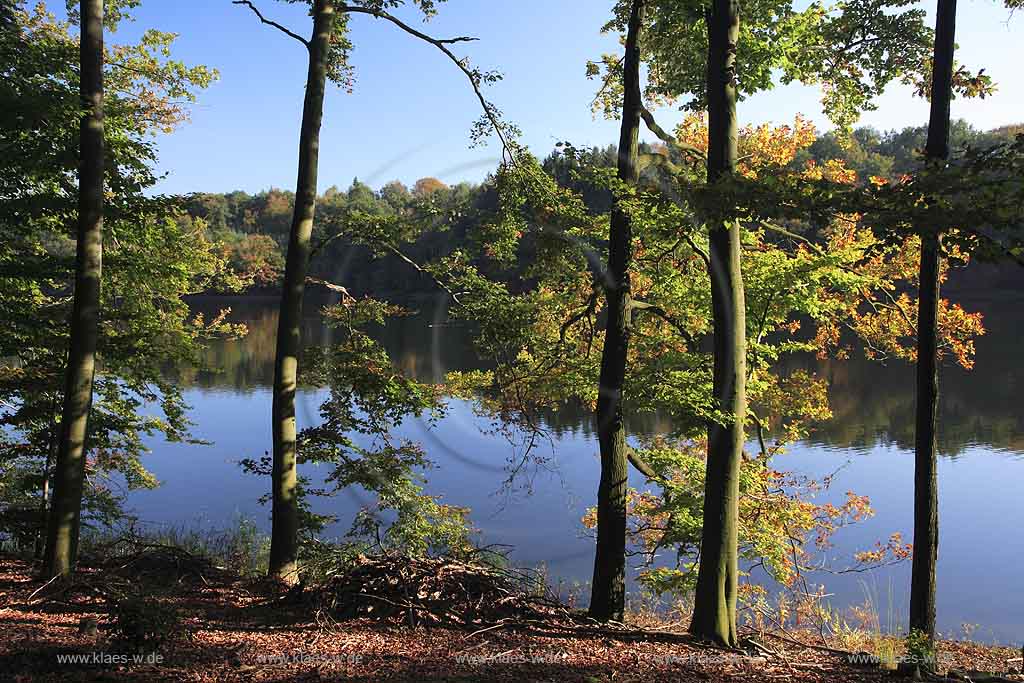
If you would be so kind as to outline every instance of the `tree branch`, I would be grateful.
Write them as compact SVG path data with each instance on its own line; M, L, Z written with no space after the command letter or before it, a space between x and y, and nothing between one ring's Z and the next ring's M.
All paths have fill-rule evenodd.
M331 291L341 294L343 302L347 299L356 299L345 287L328 281L316 278L311 276L306 276L306 283L321 286Z
M617 59L613 67L609 68L601 86L596 93L591 103L591 109L594 109L598 101L610 84L615 76L615 70L624 62L624 56Z
M584 318L590 316L596 308L599 294L599 290L596 286L592 292L584 309L572 316L561 326L559 336L560 340L560 344L564 344L566 335L570 328Z
M811 247L820 255L826 255L822 247L806 237L793 232L782 227L766 221L759 221L759 224L766 229L807 245Z
M760 221L760 225L766 229L807 245L819 256L823 258L830 258L829 254L820 246L810 239L767 221ZM916 329L916 324L910 316L888 290L879 287L878 292L890 302L889 308L898 312L911 328ZM859 276L863 275L855 268L837 262L837 267L844 271ZM870 305L876 306L866 292L861 295Z
M345 231L338 231L324 238L312 247L310 251L310 262L324 249L336 240L346 235Z
M640 113L648 129L667 145L672 149L685 156L689 156L695 160L706 164L706 157L705 153L693 146L681 143L673 136L668 133L658 125L650 111L645 108L641 108Z
M390 22L405 32L433 45L452 61L467 78L487 118L495 132L503 148L514 160L513 149L503 133L502 128L494 112L494 108L484 97L480 88L480 80L479 73L467 67L466 60L458 58L447 46L454 43L474 41L479 39L463 36L446 39L438 39L428 35L406 24L392 15L386 12L369 8L349 5L340 5L336 8L342 12L367 14Z
M632 447L627 447L627 455L628 461L632 464L634 468L650 480L660 482L664 480L640 457Z
M419 272L429 277L435 284L446 292L457 305L461 303L457 295L439 278L435 274L419 265L419 264L407 256L397 247L388 241L382 244L393 254Z
M754 423L761 452L765 458L770 458L771 454L768 449L766 443L764 425L758 416L752 410L748 410L748 415Z
M461 42L468 42L479 41L477 37L461 36L445 39L438 39L423 33L408 25L392 15L382 10L378 10L366 7L347 5L338 5L337 10L344 13L362 13L371 15L377 18L388 20L406 32L434 45L439 46Z
M663 319L681 335L694 351L698 347L697 343L693 336L676 320L662 308L658 306L638 300L631 300L629 304L630 310L646 311L655 315Z
M695 242L690 235L684 235L683 237L692 250L702 259L709 274L710 274L712 268L709 254L699 246Z
M310 45L309 41L276 22L266 19L256 6L249 0L232 0L232 4L243 5L248 6L259 19L263 23L271 26L303 44L308 49Z

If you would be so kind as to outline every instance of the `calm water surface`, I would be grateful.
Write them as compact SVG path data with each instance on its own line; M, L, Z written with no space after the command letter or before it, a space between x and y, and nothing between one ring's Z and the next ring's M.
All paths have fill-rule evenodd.
M976 368L968 373L953 367L943 369L939 474L941 539L938 574L940 630L955 636L976 625L975 639L1019 643L1024 639L1024 597L1019 578L1024 551L1022 488L1024 484L1024 373L1019 362L1019 336L1024 327L1023 301L970 304L985 312L989 334L979 341ZM593 545L579 521L596 494L599 476L596 439L588 416L565 414L550 426L557 435L553 445L544 447L551 464L504 488L508 462L520 452L517 446L488 431L492 425L474 415L469 405L455 401L446 417L432 428L416 420L402 426L402 435L421 442L437 466L430 473L429 490L453 504L470 507L483 542L509 544L516 562L546 565L552 578L568 586L588 582L592 567ZM250 325L246 339L216 344L209 352L209 363L223 372L178 371L195 423L194 435L213 443L203 447L153 441L147 463L163 484L158 490L132 493L129 505L148 523L224 528L243 515L269 530L269 510L256 501L269 490L269 482L241 473L239 459L260 456L270 448L270 385L273 371L274 299L205 299L195 304L205 310L231 305L234 318ZM849 490L871 497L876 516L837 533L830 555L838 566L895 531L912 539L914 368L898 363L883 365L852 359L816 365L829 379L834 419L776 460L776 467L819 477L841 470L819 500L840 502ZM420 315L392 324L379 336L402 368L422 378L440 378L447 371L475 365L464 330L445 324L443 308L425 302ZM866 591L877 597L882 613L906 614L910 563L869 573L811 577L826 585L836 608L863 603ZM313 501L315 509L338 515L341 521L330 533L341 536L359 507L372 501L357 491L346 491L334 499ZM298 402L300 427L314 423L323 391L303 391ZM330 344L330 333L311 310L303 334L310 344ZM662 425L654 417L634 424L635 431L656 432Z

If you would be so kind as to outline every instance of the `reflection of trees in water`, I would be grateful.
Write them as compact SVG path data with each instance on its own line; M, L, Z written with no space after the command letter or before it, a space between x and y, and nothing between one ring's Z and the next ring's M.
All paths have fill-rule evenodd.
M1024 370L1015 362L1018 331L1024 320L1018 306L988 304L969 307L983 312L988 333L977 341L976 367L969 372L947 363L941 370L938 441L940 452L945 456L956 457L975 444L1024 454L1024 414L1018 390L1024 383ZM816 370L829 380L833 419L817 426L810 439L812 443L844 448L867 448L879 444L891 444L907 450L913 449L915 396L913 366L902 362L890 362L884 365L853 354L849 361L792 359L784 370L802 368Z
M224 308L231 308L230 321L244 323L247 327L247 335L239 340L212 340L201 357L202 368L177 369L175 377L185 387L198 387L204 389L227 389L243 393L272 386L273 377L274 347L278 317L275 298L251 297L201 297L192 302L193 309L209 317ZM314 329L303 329L303 335L314 333ZM307 324L306 328L316 327Z
M545 410L540 412L539 419L553 436L561 438L571 437L598 438L594 426L594 412L582 404L573 402L565 404L557 410ZM671 424L667 417L659 413L646 412L642 413L631 413L627 412L625 418L628 434L641 436L665 434L671 431Z
M944 455L956 457L973 443L1024 454L1024 412L1018 389L1024 386L1024 370L1015 364L1017 335L1024 322L1019 306L1005 305L984 307L989 334L979 340L976 368L969 372L947 365L943 369L940 397L939 448ZM784 373L800 368L817 371L829 380L833 419L816 427L810 442L840 448L868 448L882 443L910 450L913 446L914 414L914 368L894 361L884 365L855 355L844 361L791 358L780 368ZM197 300L196 309L209 314L230 305L233 320L246 323L250 331L245 339L212 343L203 359L208 369L178 369L173 375L183 386L246 392L271 386L277 313L274 298L240 297ZM439 381L446 371L481 367L472 350L469 332L463 327L444 324L444 317L431 309L434 301L426 299L418 314L394 320L374 333L404 372L422 381ZM594 438L592 413L583 405L571 404L539 416L554 436ZM309 345L330 345L332 331L320 322L318 311L327 301L311 301L304 323L303 336ZM628 416L631 434L665 433L671 428L667 417L649 412Z
M231 321L244 323L249 331L243 339L212 341L202 357L203 368L173 368L170 373L182 386L247 392L271 386L273 378L274 346L278 317L276 297L241 296L237 297L199 297L192 302L194 310L209 317L224 308L231 307ZM432 327L437 317L432 309L433 300L427 300L427 305L412 315L393 319L388 325L374 330L373 334L384 346L401 370L421 381L442 381L445 371L475 366L475 362L468 335L463 329L453 326ZM302 338L306 347L332 345L334 332L321 321L320 308L334 301L325 297L309 297L302 325Z

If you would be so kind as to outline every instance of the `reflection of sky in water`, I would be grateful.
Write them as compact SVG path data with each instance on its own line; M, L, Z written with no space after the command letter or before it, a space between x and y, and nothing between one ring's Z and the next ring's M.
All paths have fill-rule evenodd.
M975 372L944 371L943 452L940 469L939 627L944 633L959 634L962 624L980 624L975 638L1017 642L1024 636L1024 592L1020 591L1017 568L1024 557L1024 538L1020 531L1024 414L1017 400L1008 400L1018 383L1013 336L995 332L981 341ZM437 466L429 472L428 490L452 504L470 507L483 542L514 545L514 560L529 564L545 563L554 579L585 583L591 577L593 545L579 521L596 493L598 478L597 446L586 414L559 414L555 444L540 443L538 454L554 456L550 467L532 471L532 492L502 490L508 459L521 451L497 434L464 403L457 402L434 428L415 420L402 425L400 435L421 442ZM267 387L272 369L272 331L277 319L265 308L241 312L253 322L249 339L214 348L210 362L227 369L218 375L183 376L197 437L214 442L208 447L155 443L148 464L164 484L159 490L135 493L130 501L144 521L218 528L242 514L269 528L269 510L256 502L269 488L269 481L241 474L236 462L243 457L259 458L270 445L270 395ZM912 369L852 361L820 367L832 382L831 400L837 417L807 441L775 459L776 467L818 478L843 468L819 501L842 502L848 489L871 498L876 517L837 532L829 556L838 567L848 564L853 552L868 549L898 530L908 542L912 536L913 455L909 450L913 421ZM421 376L456 367L468 354L463 332L457 328L431 326L435 315L407 321L382 333L382 340L403 367ZM863 603L866 589L878 597L884 621L891 587L895 612L905 615L910 563L868 574L818 575L809 578L826 586L835 607ZM345 491L333 499L313 501L314 510L338 515L341 521L329 533L344 535L355 511L368 500L360 491ZM306 391L299 402L300 426L315 421L321 392ZM313 326L306 336L324 344L330 334ZM638 420L638 430L657 428L656 420ZM303 472L316 480L314 465ZM632 473L634 486L644 481Z

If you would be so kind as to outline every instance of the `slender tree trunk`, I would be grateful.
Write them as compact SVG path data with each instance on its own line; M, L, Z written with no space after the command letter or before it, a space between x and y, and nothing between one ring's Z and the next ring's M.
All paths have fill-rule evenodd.
M54 471L53 500L49 517L43 571L47 577L70 574L76 560L85 469L86 442L93 389L99 313L102 264L102 248L104 165L103 80L103 0L81 0L80 94L84 110L80 125L80 156L75 288L70 326L70 339L58 450Z
M290 583L298 579L298 502L296 496L297 433L295 405L303 296L310 251L317 189L318 156L330 37L335 12L330 0L315 0L313 36L309 42L309 64L299 146L299 158L294 210L287 254L277 333L273 395L272 531L269 574Z
M714 422L709 425L706 481L700 558L691 633L725 646L736 645L736 607L738 572L737 532L740 464L744 442L744 423L746 414L745 303L740 263L741 249L739 224L720 216L710 230L710 249L714 344L713 390L716 406L727 419L725 424ZM708 181L714 183L727 178L735 169L737 150L736 87L735 53L739 30L739 5L737 0L714 0L708 19L709 41L708 79L709 128Z
M915 453L914 546L910 603L910 628L934 640L936 611L936 569L938 546L938 498L936 433L939 384L937 347L938 343L938 311L940 288L941 235L924 228L921 239L920 282L917 352L917 385ZM932 93L926 155L931 163L940 163L948 157L956 7L956 0L938 0L932 81Z
M39 524L40 532L37 536L34 551L34 557L38 560L43 558L46 542L47 524L49 508L49 497L51 472L56 455L59 438L59 423L54 422L49 430L46 458L42 472L42 480L40 493ZM55 394L50 413L52 416L56 408L57 397Z
M589 614L600 621L622 620L625 600L626 502L628 486L628 464L626 434L623 417L622 392L625 375L631 324L630 315L630 263L632 256L632 229L630 217L616 206L611 216L607 277L605 292L607 303L607 319L599 381L599 393L595 415L599 439L601 470L597 509L597 542ZM645 0L633 0L628 26L624 62L624 98L618 150L618 175L621 180L635 184L638 179L638 135L642 102L639 82L640 38Z

